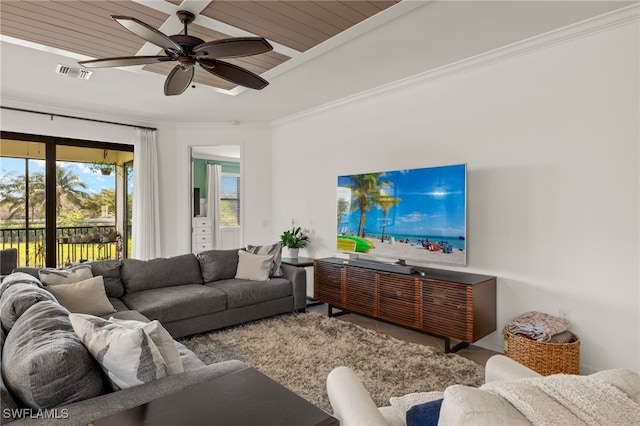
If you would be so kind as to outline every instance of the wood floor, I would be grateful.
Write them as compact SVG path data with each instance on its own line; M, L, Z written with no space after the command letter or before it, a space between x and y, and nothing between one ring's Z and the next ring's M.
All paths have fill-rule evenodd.
M444 343L443 339L432 336L367 317L355 314L346 314L339 317L342 320L350 322L409 342L435 347L444 351ZM489 358L498 353L475 345L472 345L457 352L457 354L484 366ZM307 311L318 312L327 315L327 308L326 303L308 307ZM454 345L457 341L452 340L451 344Z

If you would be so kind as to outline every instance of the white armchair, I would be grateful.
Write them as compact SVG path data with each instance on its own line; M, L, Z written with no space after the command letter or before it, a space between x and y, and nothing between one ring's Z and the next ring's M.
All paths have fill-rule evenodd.
M327 389L330 402L334 411L334 416L340 420L342 426L403 426L406 422L395 409L389 406L377 408L358 376L349 367L337 367L329 373L327 380ZM440 413L440 419L439 424L490 424L499 425L491 411L500 409L509 421L508 425L530 424L505 400L490 393L473 388L455 385L448 388L443 394L444 399ZM488 360L485 370L485 382L510 380L529 377L539 377L538 373L502 355L496 355ZM472 410L474 414L472 421L457 400L462 397L466 399L468 403L473 403ZM478 416L478 412L486 412L486 416Z
M438 425L456 425L529 426L533 423L579 424L584 423L607 424L640 424L640 374L627 369L604 370L589 376L559 375L544 377L524 366L502 355L495 355L488 360L485 370L485 386L480 388L458 385L449 386L441 395L443 399L439 412ZM403 410L390 407L377 408L355 373L347 367L338 367L331 372L327 379L328 395L336 417L340 420L342 426L399 426L405 424ZM562 398L556 398L558 392L562 392ZM440 396L429 395L429 400ZM542 388L551 390L549 395Z

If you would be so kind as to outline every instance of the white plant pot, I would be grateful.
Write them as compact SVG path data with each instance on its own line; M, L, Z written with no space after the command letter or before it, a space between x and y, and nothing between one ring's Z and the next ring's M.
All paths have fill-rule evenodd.
M289 254L290 258L295 259L297 259L299 255L299 248L289 248Z

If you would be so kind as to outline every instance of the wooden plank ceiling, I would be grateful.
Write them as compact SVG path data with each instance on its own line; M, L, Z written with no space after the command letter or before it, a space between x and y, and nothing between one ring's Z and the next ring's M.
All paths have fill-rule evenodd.
M94 0L27 1L21 0L1 0L0 5L0 34L95 58L135 56L146 42L126 30L111 19L111 15L132 16L157 29L168 20L177 20L177 16L147 6L134 1ZM259 1L217 0L211 2L201 11L200 15L264 38L299 52L304 52L364 20L392 6L400 0L371 1L360 0L340 1L323 0L317 1ZM260 75L287 61L291 56L274 51L249 57L227 60ZM195 22L189 26L189 34L208 41L231 37L205 26L210 20L200 20L196 17ZM195 82L223 89L232 89L235 85L196 67ZM176 63L172 62L143 67L146 70L166 75ZM183 0L167 0L171 5L180 6Z

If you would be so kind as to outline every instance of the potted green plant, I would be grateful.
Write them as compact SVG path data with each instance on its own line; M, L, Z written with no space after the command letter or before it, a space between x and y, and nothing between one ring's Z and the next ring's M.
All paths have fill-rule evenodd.
M309 236L302 231L301 227L297 227L293 226L291 230L286 230L281 236L281 241L283 245L289 249L290 257L294 259L298 257L298 253L300 248L304 248L309 241Z

